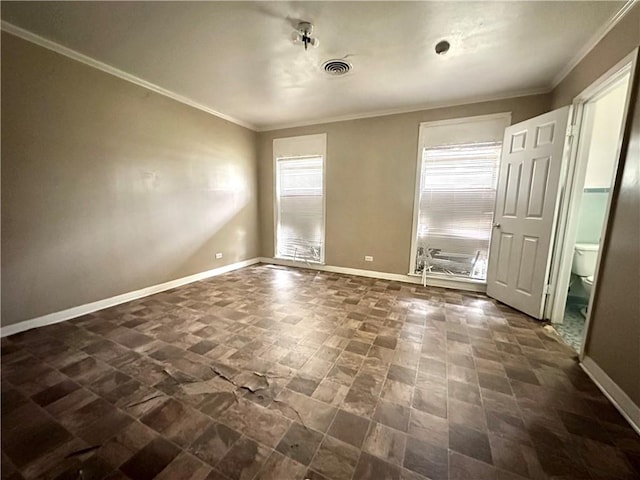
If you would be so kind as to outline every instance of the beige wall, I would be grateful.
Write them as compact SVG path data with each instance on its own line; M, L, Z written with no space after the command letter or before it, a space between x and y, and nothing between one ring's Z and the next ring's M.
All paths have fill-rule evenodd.
M559 84L552 92L552 105L554 109L571 104L576 96L627 55L640 44L640 4L636 4L625 16L584 58Z
M260 220L263 257L272 257L274 252L273 165L272 146L274 138L327 132L326 187L326 265L365 269L405 275L409 270L419 126L422 122L512 111L512 122L517 122L548 111L550 106L550 95L538 95L511 99L371 118L265 132L258 134ZM364 255L374 256L374 262L364 262Z
M168 281L258 255L256 137L255 133L2 32L2 326ZM224 253L224 259L215 261L215 251Z
M640 98L638 94L640 67L636 72L634 108L628 113L632 122L625 135L627 144L622 153L621 160L624 164L617 180L606 240L598 280L598 290L592 309L590 328L586 352L631 399L636 405L640 407Z
M621 83L601 98L596 99L588 108L592 119L591 136L588 149L587 168L584 184L584 188L610 188L613 181L613 175L618 158L618 151L621 131L629 86L627 81Z
M585 353L640 407L640 301L639 297L640 287L640 183L640 107L636 98L634 111L629 112L629 118L633 117L633 138L630 146L621 156L621 167L618 174L618 189L613 198L614 205L609 222L598 282L598 291L594 300L589 334ZM640 5L636 5L570 73L552 92L554 108L571 103L576 96L627 55L640 44ZM637 92L640 79L636 71L635 88Z

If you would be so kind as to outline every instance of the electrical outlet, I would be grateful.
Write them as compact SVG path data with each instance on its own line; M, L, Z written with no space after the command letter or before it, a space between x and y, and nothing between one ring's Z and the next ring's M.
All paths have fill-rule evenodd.
M215 254L215 258L217 259L221 259L223 256L222 252L219 252Z
M372 262L373 260L373 256L365 256L364 259L367 262Z

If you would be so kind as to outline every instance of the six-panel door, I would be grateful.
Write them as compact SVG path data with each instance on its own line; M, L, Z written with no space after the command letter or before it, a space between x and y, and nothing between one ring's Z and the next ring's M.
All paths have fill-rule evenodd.
M542 317L558 200L559 186L570 107L564 107L509 127L505 131L498 184L487 279L487 294L492 297L535 318Z

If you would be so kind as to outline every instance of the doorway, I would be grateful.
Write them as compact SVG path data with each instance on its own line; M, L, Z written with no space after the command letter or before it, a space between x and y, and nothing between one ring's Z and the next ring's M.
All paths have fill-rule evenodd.
M567 339L581 355L588 332L590 306L597 291L598 267L609 216L613 187L619 179L618 162L629 101L629 95L638 54L636 49L578 96L571 107L566 106L507 127L504 136L487 273L486 294L536 319L551 320L562 331L566 311L576 314L571 337ZM573 268L574 253L578 250L580 255L590 256L590 261L580 262ZM573 327L566 321L565 330ZM576 272L586 262L586 267ZM579 222L582 213L584 222Z
M587 330L590 309L597 281L597 272L611 203L612 189L615 181L626 113L632 68L635 56L626 59L587 89L574 101L575 140L567 168L566 198L559 218L558 240L553 256L559 259L555 275L557 281L550 283L556 285L552 294L550 318L556 330L567 344L578 353L582 352Z

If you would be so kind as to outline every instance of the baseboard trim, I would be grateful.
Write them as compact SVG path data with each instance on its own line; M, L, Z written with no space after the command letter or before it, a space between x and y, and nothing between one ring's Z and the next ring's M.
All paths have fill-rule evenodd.
M361 269L357 269L345 267L307 263L303 261L291 261L267 257L261 257L260 262L266 264L294 267L351 275L415 284L422 284L422 278L419 276L414 276ZM481 283L461 282L454 280L427 277L427 286L447 288L468 291L478 293L486 293L486 285Z
M265 257L260 257L239 262L138 290L82 305L20 322L0 328L0 337L5 337L36 328L66 321L87 314L191 283L259 263L311 269L315 270L401 282L420 285L422 281L421 277L345 267L297 262ZM427 286L447 288L481 293L485 293L486 285L476 283L458 282L453 280L434 278L427 278Z
M123 294L60 311L0 328L0 338L32 329L65 321L100 310L141 298L157 293L229 272L259 263L260 258L254 258L177 279Z
M640 435L640 407L634 403L631 399L606 373L592 358L585 356L580 364L581 367L594 382L603 393L613 404L636 432Z

